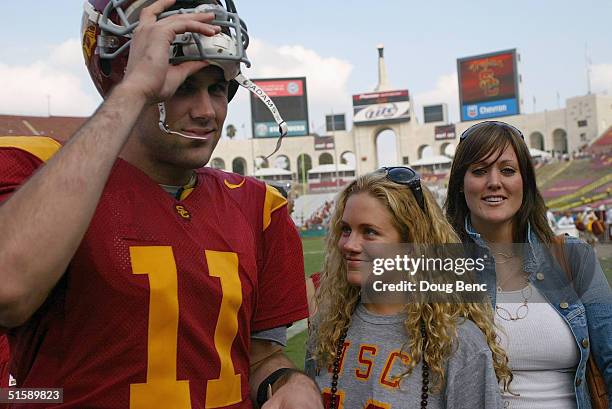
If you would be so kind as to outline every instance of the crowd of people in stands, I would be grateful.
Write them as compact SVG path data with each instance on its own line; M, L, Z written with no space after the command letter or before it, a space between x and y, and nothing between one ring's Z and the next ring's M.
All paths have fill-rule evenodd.
M548 222L553 231L558 232L568 232L575 228L580 238L593 245L599 242L608 242L612 240L612 232L610 231L612 227L612 206L600 205L596 210L588 206L581 211L575 212L566 211L557 216L549 209L547 215Z
M612 157L611 153L594 153L589 151L585 148L581 148L569 154L555 151L551 151L551 156L537 157L533 159L534 166L536 169L552 163L565 162L572 160L585 159L589 159L593 160L595 165L602 164L608 164L608 162Z
M333 209L334 205L334 200L326 201L316 210L315 210L308 219L303 222L302 227L303 230L310 230L314 229L318 230L327 228L331 214L331 210Z
M612 240L612 206L601 205L595 210L588 207L581 211L548 212L548 218L549 224L554 231L560 234L567 232L572 235L577 235L584 240L593 245L599 242L608 242ZM570 154L552 151L552 156L534 158L533 162L536 169L548 164L577 159L592 158L596 167L609 165L612 157L609 153L595 154L584 149L580 149ZM334 205L334 200L325 202L300 223L298 224L302 230L326 230L331 216L331 211ZM446 198L446 186L440 188L434 184L429 186L438 203L442 204Z
M555 213L550 210L547 213L547 218L550 226L554 231L559 233L575 231L582 239L593 245L599 242L607 242L612 241L612 206L601 205L596 209L587 206L581 211L567 211ZM301 230L318 230L327 229L334 204L333 199L325 202L304 221L301 226Z

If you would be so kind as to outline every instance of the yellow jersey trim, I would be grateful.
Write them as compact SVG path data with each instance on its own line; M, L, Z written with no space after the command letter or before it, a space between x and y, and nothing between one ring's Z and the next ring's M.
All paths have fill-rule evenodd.
M263 229L264 231L270 226L272 213L281 207L287 204L287 201L277 189L273 187L266 184L266 191L264 204L263 211Z
M35 156L44 162L48 161L61 147L61 144L51 138L46 137L22 136L20 137L0 137L0 147L9 148L15 148L23 150Z
M229 182L226 180L224 180L225 185L230 189L234 189L239 188L243 186L246 180L247 179L243 179L239 184L233 184Z
M194 191L195 187L191 187L184 190L182 192L179 199L181 201L185 200L190 194Z

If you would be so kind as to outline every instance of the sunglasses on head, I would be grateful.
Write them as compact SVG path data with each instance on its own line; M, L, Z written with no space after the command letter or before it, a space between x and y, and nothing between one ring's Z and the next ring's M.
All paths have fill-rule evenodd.
M425 212L425 204L420 179L420 175L410 167L398 166L396 167L384 167L379 170L386 172L385 173L386 178L395 183L409 187L423 212Z
M484 121L471 126L467 129L461 134L459 142L461 142L467 138L473 133L482 127L491 124L496 125L509 130L519 135L524 140L524 136L520 130L513 126L507 123L500 121Z

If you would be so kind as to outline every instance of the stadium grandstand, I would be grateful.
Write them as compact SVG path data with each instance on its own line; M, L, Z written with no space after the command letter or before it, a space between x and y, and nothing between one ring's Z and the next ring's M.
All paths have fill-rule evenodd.
M291 136L284 139L281 151L268 161L266 155L275 149L276 138L256 138L252 140L220 139L209 166L245 175L250 175L271 183L281 183L293 186L291 196L295 201L295 210L292 217L304 234L324 234L335 194L356 176L372 171L380 166L378 139L382 132L391 132L395 141L394 165L410 165L417 169L440 204L444 202L453 153L460 133L481 120L474 111L457 123L451 125L445 115L422 124L416 121L407 90L398 90L390 86L386 73L384 55L380 47L378 84L374 91L353 96L354 109L352 130L332 126L331 134L322 138L318 135ZM565 108L541 112L508 114L502 120L521 129L529 146L537 171L538 184L550 209L555 212L578 211L587 206L611 206L612 176L612 96L589 94L566 99ZM43 117L0 115L0 136L47 136L62 141L74 133L87 119L82 117ZM387 113L392 104L395 108ZM375 116L387 112L380 118ZM403 107L401 113L396 107Z
M602 206L607 207L612 207L612 148L612 126L587 147L573 154L570 158L546 165L537 170L538 183L547 204L551 210L559 212L563 211L576 212L583 211L585 207L598 208Z
M27 116L0 115L0 136L47 136L55 139L61 141L65 140L77 130L89 118L81 117L75 117L53 116L47 117Z
M576 212L582 211L586 206L596 208L601 206L612 207L612 126L588 145L570 154L553 154L533 148L531 150L537 170L538 184L548 205L554 213L567 211ZM332 164L315 166L307 172L308 176L307 188L295 193L296 198L293 219L306 235L319 235L324 234L331 204L337 191L352 180L356 173L354 168L343 163L337 167ZM0 115L0 136L48 136L61 141L65 140L85 122L88 118L55 116L47 117ZM445 198L450 158L438 155L432 157L436 162L445 166L433 166L427 159L414 162L422 174L424 183L432 190L439 204L443 204ZM259 168L254 176L265 181L280 181L295 184L296 175L288 170L274 168Z
M612 125L606 132L597 139L587 148L587 152L596 155L608 155L608 157L612 157ZM612 165L612 163L607 162L608 165Z

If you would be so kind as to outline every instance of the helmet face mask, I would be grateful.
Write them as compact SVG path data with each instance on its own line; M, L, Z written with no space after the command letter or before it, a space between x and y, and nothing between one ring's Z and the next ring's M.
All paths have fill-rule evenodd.
M240 72L240 66L236 61L236 55L238 51L236 48L236 43L228 34L221 33L212 37L205 36L192 33L187 33L177 36L170 49L170 63L177 64L187 61L194 61L207 60L213 65L219 66L223 70L225 79L228 81L233 80ZM249 67L250 61L247 65Z

